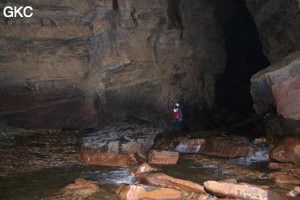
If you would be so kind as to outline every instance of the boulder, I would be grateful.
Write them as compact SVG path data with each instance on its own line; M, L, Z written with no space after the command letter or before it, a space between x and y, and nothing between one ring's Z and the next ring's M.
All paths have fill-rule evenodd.
M273 162L269 162L268 167L268 168L272 169L276 169L289 170L295 168L299 168L299 165L298 167L294 165L296 164L290 163L285 163Z
M300 179L297 179L296 177L286 174L276 174L274 177L274 181L277 183L281 183L296 184L300 184Z
M137 200L145 198L150 199L178 199L181 197L181 193L179 190L172 188L162 188L154 186L138 185L133 185L122 183L116 191L115 190L116 195L122 199L129 200Z
M143 164L137 169L136 174L138 173L142 173L154 171L157 171L157 169L150 166L149 164L145 163Z
M296 187L287 193L287 194L285 195L294 197L297 196L300 192L300 187L298 186L296 186Z
M269 154L270 159L271 159L282 162L289 162L300 163L300 136L297 136L293 137L286 137L280 141L278 145L273 148Z
M138 162L135 158L133 154L129 154L127 155L123 154L105 153L98 153L87 151L80 151L79 154L82 160L83 161L88 164L91 165L97 165L110 166L114 166L125 167L133 164L137 164Z
M77 178L74 182L74 184L70 184L65 187L58 192L57 196L66 197L70 197L67 199L76 199L85 198L99 191L100 188L98 184L94 182L86 180L82 178Z
M253 152L253 148L245 144L243 144L224 138L209 138L202 144L199 152L203 154L222 157L227 157L231 158L236 157L244 157L249 155Z
M144 121L135 119L125 119L125 120L115 123L109 126L105 127L98 131L81 135L78 139L78 143L79 153L83 161L87 162L89 164L105 165L114 166L122 166L130 164L137 163L137 161L133 154L140 152L146 152L153 146L155 138L160 132L160 130L154 128L148 123Z
M185 180L175 178L162 173L153 173L155 174L147 173L138 173L140 174L136 174L136 179L142 184L155 186L173 188L177 189L183 192L192 193L192 192L197 193L202 193L206 194L206 193L203 186L193 182Z
M239 198L252 200L250 199L257 200L271 200L269 199L276 200L296 200L296 198L276 193L270 190L261 188L260 187L248 184L242 184L226 183L222 183L215 181L205 181L204 184L205 189L211 192L220 197Z
M95 132L89 133L82 135L78 138L78 145L81 150L87 150L95 152L103 152L110 153L127 154L136 153L140 151L143 152L147 152L154 144L154 140L158 133L162 133L162 130L153 128L148 122L142 120L131 118L127 118L119 122L113 123L111 125L104 127L100 130Z
M151 164L177 164L177 162L179 159L179 152L175 151L163 151L155 150L151 150L149 151L148 162Z

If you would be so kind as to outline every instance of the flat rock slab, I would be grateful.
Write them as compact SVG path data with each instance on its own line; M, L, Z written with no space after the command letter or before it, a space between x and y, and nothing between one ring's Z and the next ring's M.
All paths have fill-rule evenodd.
M148 162L151 164L177 164L178 161L180 156L179 152L175 151L167 151L151 150L150 152L149 150Z
M142 184L153 186L170 188L174 188L179 190L183 192L185 192L192 193L190 192L207 194L205 191L203 186L193 182L185 180L175 178L171 176L169 176L163 173L139 173L137 174L136 175L136 179Z
M127 155L123 154L105 153L96 153L88 151L80 151L79 154L82 160L83 161L88 164L91 165L111 166L127 167L128 166L133 164L137 164L138 162L135 158L133 154L129 154Z
M205 183L204 181L204 186L207 191L213 192L216 196L221 197L236 198L240 199L267 200L296 200L296 198L280 194L267 189L264 189L260 187L253 185L247 184L243 184L225 183L214 181L206 181Z
M117 196L123 199L130 200L145 199L143 198L150 199L177 199L181 198L181 193L179 190L172 188L162 188L154 186L140 185L131 185L123 183L122 183L118 189L115 192Z
M210 155L215 156L232 158L237 157L244 157L249 155L253 152L253 148L252 147L245 144L242 144L235 141L224 138L220 138L216 137L217 138L212 138L206 139L206 141L202 144L199 152L206 155Z
M125 154L131 154L139 152L147 152L154 145L154 141L157 134L162 133L162 130L157 129L153 128L150 124L144 121L140 120L131 120L127 119L103 128L101 130L94 132L85 134L79 137L78 142L79 149L84 151L88 151L96 153L102 153Z

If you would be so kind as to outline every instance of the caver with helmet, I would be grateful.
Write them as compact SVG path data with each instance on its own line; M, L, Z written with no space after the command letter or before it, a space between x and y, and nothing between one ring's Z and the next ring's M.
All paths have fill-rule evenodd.
M180 130L181 126L182 118L183 114L182 116L182 111L179 107L179 103L176 103L174 109L173 108L174 123L174 130Z

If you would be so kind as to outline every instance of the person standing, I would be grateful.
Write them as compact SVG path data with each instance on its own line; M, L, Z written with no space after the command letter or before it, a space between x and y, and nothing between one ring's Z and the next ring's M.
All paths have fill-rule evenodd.
M182 116L182 111L179 107L179 103L176 103L174 109L173 108L174 124L174 130L179 130L181 129L181 125L183 114Z

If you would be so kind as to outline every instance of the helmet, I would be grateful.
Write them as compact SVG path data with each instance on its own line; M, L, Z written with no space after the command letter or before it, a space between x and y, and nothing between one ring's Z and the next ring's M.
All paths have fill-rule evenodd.
M175 107L179 107L179 103L174 104L177 106Z

